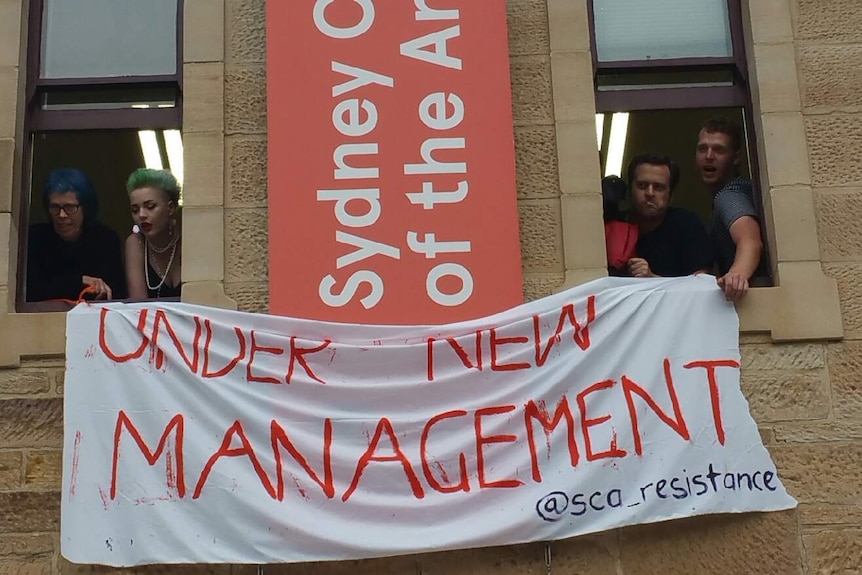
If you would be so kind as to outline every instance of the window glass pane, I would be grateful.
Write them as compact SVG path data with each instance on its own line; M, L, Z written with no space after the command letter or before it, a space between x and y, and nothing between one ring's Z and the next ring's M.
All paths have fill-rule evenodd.
M169 75L177 73L177 0L45 0L43 23L41 78L76 78Z
M172 108L176 106L176 90L172 88L154 88L150 89L132 88L114 88L108 87L99 89L53 90L42 95L42 110L100 110L115 109Z
M732 57L732 49L727 0L593 0L594 22L598 60L604 62L699 57Z
M597 78L597 90L602 91L645 89L704 87L733 86L734 80L733 73L729 70L685 70L687 71L661 72L643 72L620 74L599 74Z

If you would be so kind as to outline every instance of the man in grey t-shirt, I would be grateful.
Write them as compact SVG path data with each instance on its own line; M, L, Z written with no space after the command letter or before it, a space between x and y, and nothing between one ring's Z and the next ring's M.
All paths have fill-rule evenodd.
M696 165L702 180L713 196L713 216L710 234L712 238L719 270L717 282L729 300L739 301L749 290L749 280L758 268L763 248L757 211L754 202L751 181L738 175L738 167L741 160L741 130L734 122L723 118L713 118L704 123L700 131L696 152Z

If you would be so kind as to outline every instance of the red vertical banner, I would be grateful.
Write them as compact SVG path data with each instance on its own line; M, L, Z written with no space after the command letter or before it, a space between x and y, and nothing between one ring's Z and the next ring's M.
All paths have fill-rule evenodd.
M446 323L490 314L520 304L522 296L505 0L284 0L267 2L268 72L268 157L270 313L317 319L357 323L428 324Z

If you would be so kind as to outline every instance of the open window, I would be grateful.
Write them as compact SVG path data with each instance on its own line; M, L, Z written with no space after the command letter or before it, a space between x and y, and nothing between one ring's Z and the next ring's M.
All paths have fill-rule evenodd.
M645 151L666 154L677 160L681 169L680 181L674 196L674 205L695 211L706 223L711 213L711 197L701 182L693 162L700 125L709 117L722 116L736 121L744 130L741 175L757 174L752 107L743 35L740 0L656 0L649 2L638 0L588 0L597 117L596 125L602 175L622 175L632 157ZM763 277L752 278L752 285L769 285L772 280L765 275L770 266L762 265ZM753 178L761 224L765 222L757 178ZM765 245L765 226L761 225Z
M49 172L59 168L76 168L85 172L94 185L100 206L99 221L115 231L121 240L129 234L132 224L124 182L131 172L140 167L170 169L181 183L183 171L182 154L182 28L183 0L152 0L131 2L111 0L30 0L30 11L25 121L24 196L21 210L17 299L18 312L57 309L48 304L28 302L26 270L28 227L48 219L41 195Z

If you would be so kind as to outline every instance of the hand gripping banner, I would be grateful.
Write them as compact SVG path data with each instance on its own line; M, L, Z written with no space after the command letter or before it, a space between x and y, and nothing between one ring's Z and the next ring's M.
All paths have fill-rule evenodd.
M761 440L739 385L738 317L709 276L642 280L607 278L482 319L441 326L382 326L329 323L219 310L177 303L80 305L68 314L62 533L62 555L74 562L126 566L153 563L266 563L349 559L558 539L622 526L703 514L778 510L794 507Z

